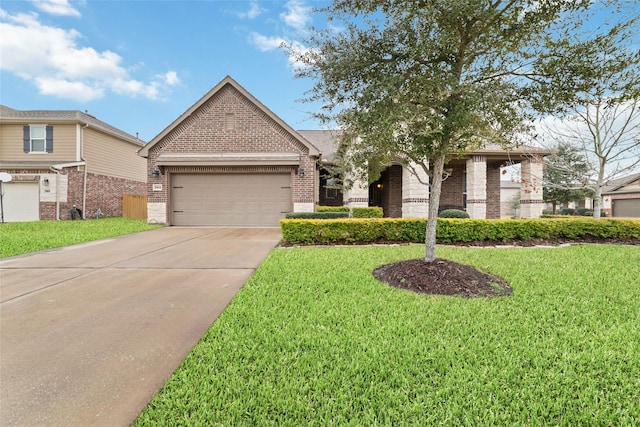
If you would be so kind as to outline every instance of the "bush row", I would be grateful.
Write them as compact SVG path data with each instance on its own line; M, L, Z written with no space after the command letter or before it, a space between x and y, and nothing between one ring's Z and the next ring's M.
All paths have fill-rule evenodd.
M579 208L575 209L571 208L562 208L555 214L549 210L543 210L543 214L542 217L549 218L559 216L593 216L593 211L589 209L585 208ZM607 217L607 212L601 210L601 217Z
M438 243L489 241L529 240L538 238L547 239L578 239L587 238L610 239L640 239L640 220L591 219L574 217L574 219L490 220L480 219L438 219L436 235ZM283 239L290 244L340 244L390 242L408 242L421 243L425 240L426 219L413 219L376 218L372 219L354 219L312 220L286 219L281 221Z
M321 220L343 218L349 218L349 212L342 212L326 211L322 212L318 211L319 212L291 212L287 213L285 217L288 219L317 219Z
M383 211L382 207L358 207L350 208L347 206L319 206L315 209L317 213L332 212L346 212L348 217L350 211L353 218L383 218Z

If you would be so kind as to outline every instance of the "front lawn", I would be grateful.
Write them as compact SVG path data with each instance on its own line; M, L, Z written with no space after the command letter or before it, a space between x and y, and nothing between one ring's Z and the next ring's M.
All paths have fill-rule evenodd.
M157 228L157 225L148 225L146 221L119 217L94 220L59 221L45 220L32 222L10 223L0 224L0 258L7 257L47 249L55 248L90 241Z
M419 246L290 248L274 250L137 420L137 425L318 425L473 425L640 425L640 247L605 245L550 249L528 248L496 249L438 247L438 256L471 265L506 279L514 290L510 297L470 299L416 294L387 286L373 279L371 272L378 265L422 256L424 248Z

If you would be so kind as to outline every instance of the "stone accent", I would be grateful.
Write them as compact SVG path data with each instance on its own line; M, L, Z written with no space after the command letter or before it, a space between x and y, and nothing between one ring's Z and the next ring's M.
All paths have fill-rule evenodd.
M167 224L167 206L165 202L148 202L147 205L148 218L147 221L150 224Z
M315 207L313 202L309 202L305 203L294 203L293 206L293 211L296 212L314 212Z
M521 188L520 192L521 196L520 204L521 202L520 214L521 218L539 218L544 208L542 179L543 175L543 158L533 156L521 162Z
M487 165L485 156L478 155L474 155L466 161L467 177L467 212L471 218L476 218L483 219L487 217Z
M412 173L409 168L403 168L402 173L402 216L410 218L426 218L428 214L429 192L429 187L425 183L428 183L428 177L425 171L420 167L416 165L413 169L423 182L420 182L417 176Z
M353 183L353 187L348 190L345 190L343 198L346 206L349 206L350 208L357 207L368 207L369 199L369 192L368 185L360 181L357 181Z

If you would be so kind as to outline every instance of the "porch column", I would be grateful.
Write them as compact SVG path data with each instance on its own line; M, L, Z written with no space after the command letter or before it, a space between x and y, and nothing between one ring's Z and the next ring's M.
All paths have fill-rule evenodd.
M419 181L421 180L426 183L429 182L427 173L420 166L413 164L411 169L403 166L402 173L402 217L409 218L425 218L428 216L429 186ZM416 176L413 172L417 174Z
M368 207L369 199L369 187L367 183L359 180L355 180L353 186L348 190L344 191L343 196L343 201L344 205L351 208L358 207Z
M471 218L480 219L485 219L487 212L487 171L486 156L480 155L472 155L472 157L466 161L467 177L466 191L467 193L466 207L467 212Z
M544 207L543 194L543 158L539 156L532 156L525 160L521 164L521 201L520 214L521 218L540 218Z

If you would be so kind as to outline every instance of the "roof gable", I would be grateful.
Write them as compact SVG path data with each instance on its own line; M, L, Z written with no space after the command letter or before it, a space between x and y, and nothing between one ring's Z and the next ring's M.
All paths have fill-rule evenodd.
M168 126L138 152L141 157L148 157L151 149L166 137L173 131L177 129L195 113L221 91L226 87L230 86L237 91L259 110L267 116L302 145L308 149L310 156L319 156L320 152L317 148L265 106L245 89L229 76L227 76Z

